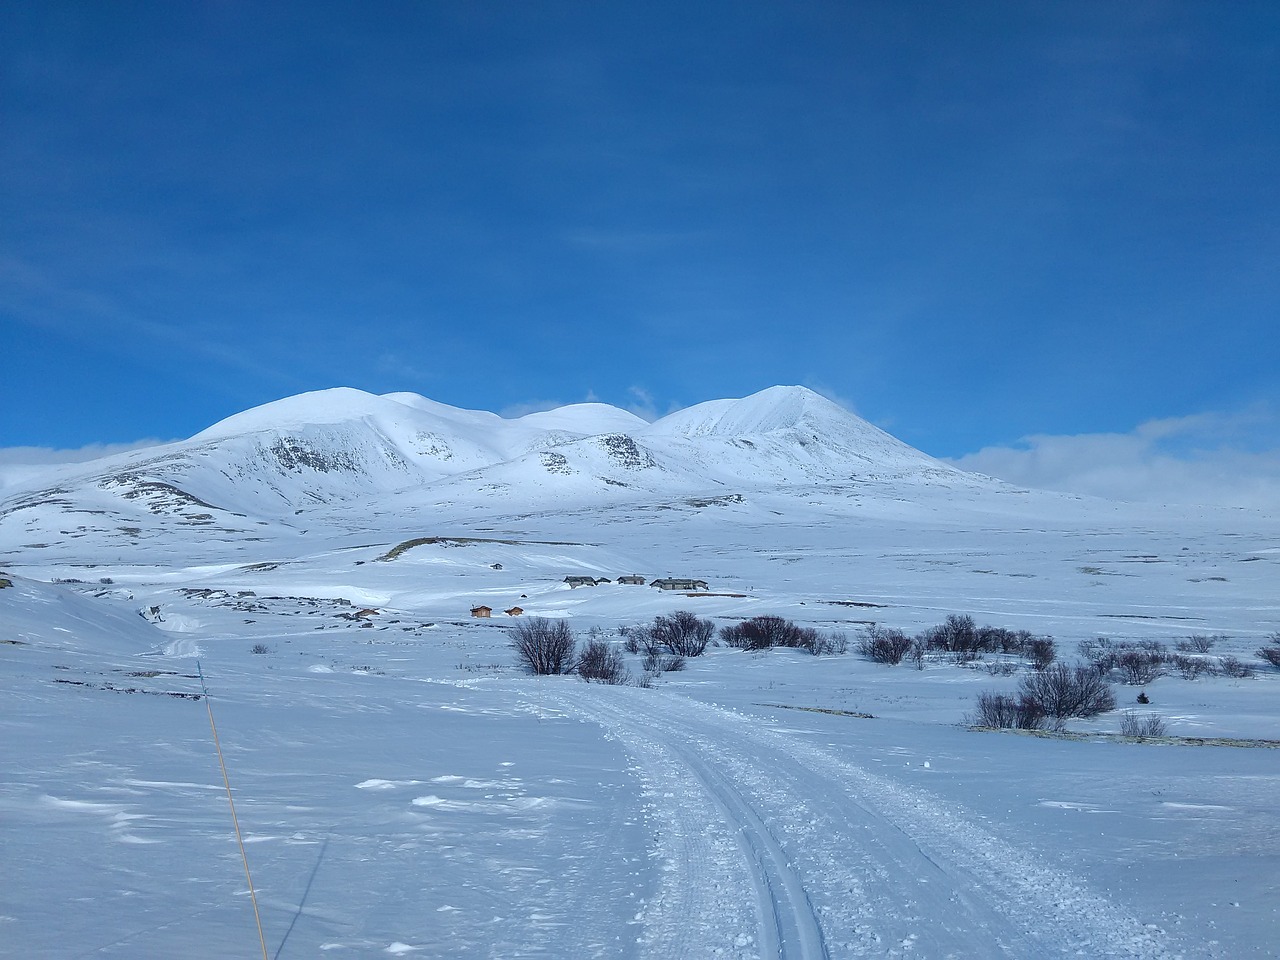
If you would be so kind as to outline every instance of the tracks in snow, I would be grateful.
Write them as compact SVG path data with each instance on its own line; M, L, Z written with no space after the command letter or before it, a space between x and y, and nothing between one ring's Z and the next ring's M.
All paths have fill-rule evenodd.
M598 724L630 753L655 828L654 855L661 868L657 894L643 912L642 955L662 958L728 956L816 960L839 957L1016 958L1095 957L1165 960L1213 955L1199 950L1185 954L1157 928L1143 925L1067 876L924 793L871 773L797 737L770 729L760 721L664 692L584 685L562 688L553 698L564 711Z

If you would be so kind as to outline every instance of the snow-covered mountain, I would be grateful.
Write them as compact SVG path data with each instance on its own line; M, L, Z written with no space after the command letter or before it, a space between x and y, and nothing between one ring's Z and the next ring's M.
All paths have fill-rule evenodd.
M407 392L377 396L345 387L297 395L233 415L186 440L61 469L56 485L29 482L0 504L0 539L43 539L49 525L63 530L66 516L78 517L85 531L98 530L126 537L145 535L157 520L245 535L256 525L279 523L318 507L343 505L348 518L358 504L430 497L453 499L486 490L512 503L584 503L789 488L887 478L968 486L984 482L924 455L808 389L773 387L744 399L705 402L649 423L626 411L600 403L577 404L509 419L487 412L458 409Z
M943 466L801 387L774 387L746 399L706 402L651 423L605 405L583 404L511 419L415 397L332 390L285 399L233 416L189 439L11 482L0 502L0 685L6 887L0 923L14 956L241 956L258 947L202 698L216 709L262 910L263 944L280 956L356 955L621 957L764 956L1273 957L1275 854L1257 838L1280 835L1280 750L1254 749L1280 737L1276 674L1253 653L1279 630L1280 519L1257 511L1115 503L1017 488ZM1075 722L1061 740L969 732L964 724L982 693L1012 695L1034 667L1008 651L977 661L936 651L897 668L857 655L857 639L872 623L917 634L952 614L1053 639L1063 662L1106 640L1179 651L1165 676L1116 691L1122 710ZM831 639L828 655L713 647L678 670L626 652L621 627L688 610L722 628L760 614L786 617ZM521 675L507 630L534 617L565 619L579 635L613 643L645 690ZM1176 739L1156 745L1123 739L1129 705L1168 723ZM708 590L657 590L666 577L697 578Z

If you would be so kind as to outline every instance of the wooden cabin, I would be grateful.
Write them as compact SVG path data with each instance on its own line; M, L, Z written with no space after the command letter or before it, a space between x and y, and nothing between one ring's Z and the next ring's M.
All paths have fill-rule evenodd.
M473 618L490 618L492 613L492 607L482 605L471 608L470 613Z
M507 616L519 616L523 614L524 610L518 606L513 606L513 607L504 611Z
M626 575L618 578L616 583L627 585L645 585L647 581L645 577L638 575Z
M656 587L661 590L684 591L709 590L708 582L702 580L669 578L660 578L651 582L650 586Z

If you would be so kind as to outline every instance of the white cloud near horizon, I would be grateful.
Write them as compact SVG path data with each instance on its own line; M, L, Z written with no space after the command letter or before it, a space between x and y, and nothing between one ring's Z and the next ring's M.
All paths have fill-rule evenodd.
M174 441L152 438L124 443L95 443L76 448L57 448L28 446L0 447L0 466L26 466L80 463L135 450L170 443Z
M1280 509L1280 414L1259 407L1233 414L1209 413L1147 421L1127 433L1025 436L1016 446L992 446L960 457L943 459L962 469L994 476L1014 484L1119 500Z

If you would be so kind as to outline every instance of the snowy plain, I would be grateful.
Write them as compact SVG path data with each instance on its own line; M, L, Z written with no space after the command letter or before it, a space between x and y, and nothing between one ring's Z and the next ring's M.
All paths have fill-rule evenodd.
M328 390L245 412L187 441L9 481L0 504L0 738L0 955L68 957L256 956L262 954L205 710L215 711L271 957L1274 957L1280 949L1280 749L1185 740L1280 741L1280 675L1252 655L1280 625L1280 521L1259 511L1121 504L1020 489L945 467L800 388L774 388L750 398L701 405L651 424L595 403L508 420L415 397ZM1012 692L1020 677L931 657L920 670L844 656L715 648L645 689L524 676L514 661L501 611L513 606L617 640L616 628L686 608L723 625L766 612L851 639L872 622L914 632L956 615L1054 637L1063 660L1092 637L1174 642L1193 634L1221 635L1212 653L1254 663L1253 677L1161 678L1142 688L1172 736L1144 743L1117 738L1120 711L1068 725L1074 739L972 731L965 722L980 691ZM615 582L627 574L703 578L712 589L693 596ZM609 577L610 584L570 589L566 575ZM1136 707L1137 687L1116 686L1121 708ZM480 604L494 607L494 620L468 616Z

